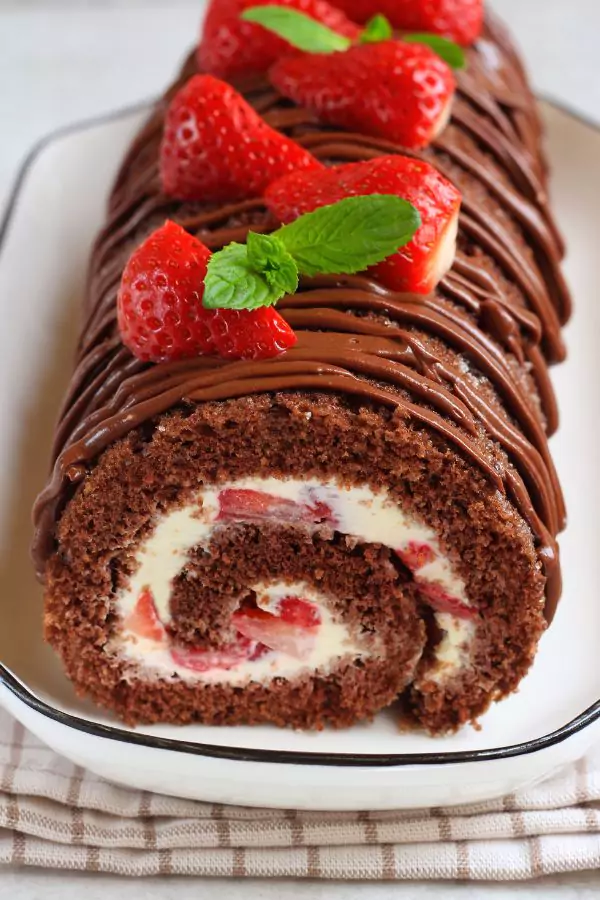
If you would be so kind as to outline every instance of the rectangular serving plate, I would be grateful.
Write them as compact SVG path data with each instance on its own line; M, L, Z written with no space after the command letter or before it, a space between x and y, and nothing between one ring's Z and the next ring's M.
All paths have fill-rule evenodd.
M4 318L0 341L0 386L3 432L0 448L0 510L2 609L0 636L0 701L29 728L66 756L113 780L136 787L213 801L318 809L378 809L472 802L509 792L581 756L600 735L600 667L597 648L600 631L600 605L597 601L600 485L596 448L600 433L599 359L596 347L600 316L595 296L597 238L600 215L588 186L600 182L600 131L555 106L544 103L557 218L570 246L567 273L575 294L576 314L566 331L570 360L554 372L563 425L551 444L565 488L571 525L561 541L565 578L565 595L552 628L543 638L536 663L517 694L494 706L481 720L481 729L467 727L455 735L434 739L420 732L400 733L392 713L381 713L373 722L345 730L308 733L263 727L157 726L128 729L76 696L41 634L41 591L33 576L28 556L31 504L46 476L54 419L71 372L89 249L101 223L108 189L127 145L147 113L146 107L78 125L50 137L33 151L21 171L0 234L0 293Z

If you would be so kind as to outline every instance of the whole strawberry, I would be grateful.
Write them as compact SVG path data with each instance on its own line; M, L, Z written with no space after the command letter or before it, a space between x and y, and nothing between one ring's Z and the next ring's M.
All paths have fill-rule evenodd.
M232 79L265 72L280 56L295 52L288 42L264 29L260 25L244 21L240 17L245 10L263 4L264 0L212 0L208 9L197 54L199 68L211 74ZM276 5L293 8L304 13L342 35L354 40L359 37L360 29L337 8L324 0L277 0Z
M403 31L432 32L445 36L465 46L472 44L480 35L483 23L483 0L337 0L337 6L357 22L364 22L377 13L384 14L395 27Z
M456 84L451 68L428 46L392 40L362 44L339 53L306 55L281 59L270 71L271 82L284 96L313 111L323 122L349 130L390 140L408 149L418 149L426 146L443 130L449 118Z
M299 173L284 177L270 186L265 195L268 206L281 222L288 223L317 208L334 204L346 197L379 194L398 195L413 204L420 214L421 224L411 241L394 254L372 268L373 275L385 285L395 290L425 294L431 292L450 268L454 259L461 196L458 190L433 167L425 162L402 156L386 156L369 161L330 168L321 172Z
M209 75L199 75L191 78L172 100L167 111L160 153L160 173L164 192L178 199L208 202L230 201L260 196L269 182L289 172L323 167L314 157L292 140L273 130L231 86Z
M296 343L295 334L273 308L253 310L205 309L202 304L207 266L211 253L207 247L174 222L169 221L155 231L132 254L124 270L117 299L118 323L123 343L142 361L160 362L217 354L227 358L256 359L273 357Z

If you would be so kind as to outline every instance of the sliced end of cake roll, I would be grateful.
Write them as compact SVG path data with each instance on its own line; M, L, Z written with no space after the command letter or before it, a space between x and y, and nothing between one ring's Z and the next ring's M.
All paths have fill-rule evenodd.
M491 701L513 690L530 664L544 624L546 578L529 524L490 478L432 430L407 421L396 412L330 395L298 392L209 403L163 415L155 426L137 429L108 449L62 515L58 531L58 547L48 566L46 636L60 654L77 689L131 722L152 721L229 723L266 722L311 728L347 724L370 716L403 694L406 708L431 732L444 732L478 716Z

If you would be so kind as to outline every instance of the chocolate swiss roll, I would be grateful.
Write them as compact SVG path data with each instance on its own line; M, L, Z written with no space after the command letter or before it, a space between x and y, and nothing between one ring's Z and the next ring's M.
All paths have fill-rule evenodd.
M351 725L396 702L407 716L435 735L475 720L492 702L515 690L530 665L561 593L556 539L566 515L546 437L557 428L557 411L546 365L565 356L559 328L569 315L569 296L559 268L563 247L549 208L539 120L520 60L501 26L488 20L481 38L468 50L448 124L425 149L408 149L392 141L332 126L278 93L264 74L236 78L234 86L273 129L287 136L328 167L402 154L431 164L463 194L454 262L435 289L426 295L395 291L370 274L303 276L297 293L284 296L277 308L298 343L271 359L236 360L210 354L150 364L124 346L117 322L117 293L130 254L169 218L215 252L252 232L271 234L281 224L264 195L226 202L176 199L163 191L158 160L165 116L170 100L198 70L195 54L137 135L120 169L109 203L109 216L94 246L75 370L57 422L51 477L36 506L35 562L45 586L45 632L77 690L128 722L272 723L303 728Z

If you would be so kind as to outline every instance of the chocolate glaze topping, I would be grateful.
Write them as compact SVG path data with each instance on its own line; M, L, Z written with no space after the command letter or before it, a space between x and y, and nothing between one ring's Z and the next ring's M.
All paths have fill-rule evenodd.
M55 525L65 504L103 450L136 427L178 405L286 390L330 391L395 409L399 415L434 430L475 463L518 509L535 535L547 580L547 618L551 619L561 591L556 535L564 525L566 511L545 436L557 428L557 411L546 363L565 356L559 328L570 313L570 298L559 267L563 246L548 206L538 118L519 60L499 25L488 21L484 36L470 53L469 71L459 74L459 89L450 126L420 157L431 162L464 191L456 263L434 293L426 297L394 293L364 276L306 278L298 294L281 302L279 309L298 334L298 345L277 359L259 362L228 362L210 357L150 366L135 359L119 340L115 302L122 269L132 248L167 217L172 217L214 249L245 239L248 229L267 232L277 227L261 199L211 207L178 203L160 193L158 151L165 108L170 97L195 70L193 56L135 140L124 161L111 198L109 217L94 246L76 369L61 411L53 449L54 471L36 505L34 555L40 577L55 546ZM288 133L326 163L358 161L405 150L383 140L322 128L307 111L289 105L261 78L237 86L273 127ZM489 380L509 413L503 416L465 374L465 367ZM438 339L462 357L466 367L452 365L436 349ZM505 462L493 461L486 449L490 438L502 447ZM539 395L539 407L525 386L522 371L529 374Z

